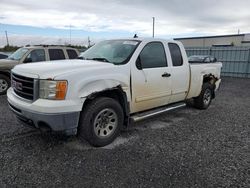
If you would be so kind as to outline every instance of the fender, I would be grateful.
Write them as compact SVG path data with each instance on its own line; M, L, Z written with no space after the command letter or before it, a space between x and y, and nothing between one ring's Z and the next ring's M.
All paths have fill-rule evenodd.
M119 87L121 91L125 92L126 96L130 103L130 92L129 85L124 82L118 81L119 80L110 79L106 79L100 80L99 78L98 80L94 80L87 83L81 86L80 91L79 89L78 94L79 98L86 98L92 94L95 93L100 92L106 90L111 90L111 89Z
M127 127L130 121L129 122L130 112L130 103L128 100L127 92L128 93L130 93L127 86L122 87L121 85L118 81L112 80L97 80L99 81L95 81L88 84L83 88L83 93L81 93L81 98L86 98L87 102L88 100L92 100L97 97L105 96L113 98L117 100L121 105L124 111L124 123L126 127Z
M214 76L214 75L210 73L211 74L202 74L201 79L200 86L200 90L202 90L203 83L208 82L210 82L214 87L215 90L216 86L215 84L218 80L218 78ZM215 92L212 93L213 96L211 97L215 98Z
M120 82L113 80L98 80L91 82L83 86L83 87L79 92L80 96L78 97L83 98L85 98L92 94L93 93L99 92L104 90L114 88L120 85L121 85Z
M0 73L1 74L6 76L10 78L11 72L10 70L1 70Z

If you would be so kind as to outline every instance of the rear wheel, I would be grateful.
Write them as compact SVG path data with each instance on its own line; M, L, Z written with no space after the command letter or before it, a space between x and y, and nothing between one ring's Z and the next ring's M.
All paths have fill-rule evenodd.
M99 146L104 146L110 143L119 135L121 127L122 127L124 118L123 111L121 106L115 99L105 97L101 97L93 100L84 108L80 119L78 133L80 139L84 139L88 141L91 145L101 147Z
M204 83L202 87L202 89L200 95L198 97L194 98L194 106L199 109L207 109L211 103L213 94L213 88L211 84L209 83Z
M0 95L2 95L6 94L7 90L10 86L10 80L7 76L3 75L0 75Z

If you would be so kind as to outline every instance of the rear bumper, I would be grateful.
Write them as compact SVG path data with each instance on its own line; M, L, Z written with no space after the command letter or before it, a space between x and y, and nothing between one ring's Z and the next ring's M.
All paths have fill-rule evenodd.
M215 84L215 91L216 91L220 88L221 80L222 79L220 79L216 81Z

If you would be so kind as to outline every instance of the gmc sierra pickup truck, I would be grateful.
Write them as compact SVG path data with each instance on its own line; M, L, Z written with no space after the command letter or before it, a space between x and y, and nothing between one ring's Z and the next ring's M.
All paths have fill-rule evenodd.
M118 136L121 129L132 123L166 111L179 108L185 106L186 99L193 99L195 108L204 109L208 108L221 82L220 75L222 64L218 62L202 64L189 64L187 56L183 45L179 42L170 40L154 39L137 39L120 39L103 41L92 47L82 54L83 60L62 60L51 63L45 63L27 64L15 66L11 73L12 81L12 86L7 93L9 105L11 109L21 121L31 125L37 128L63 132L68 135L78 135L80 139L84 139L94 146L104 146L110 143Z

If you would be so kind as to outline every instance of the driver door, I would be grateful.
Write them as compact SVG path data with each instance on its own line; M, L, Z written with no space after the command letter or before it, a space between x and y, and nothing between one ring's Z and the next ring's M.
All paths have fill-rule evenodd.
M146 44L142 50L137 58L136 67L131 69L132 73L132 97L133 103L131 108L132 112L137 112L142 111L156 107L162 106L168 104L171 96L171 67L169 67L167 62L166 53L164 46L161 42L151 42Z
M45 61L45 51L42 49L35 49L33 50L27 55L23 61L23 63L27 63L38 62Z

